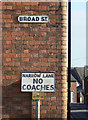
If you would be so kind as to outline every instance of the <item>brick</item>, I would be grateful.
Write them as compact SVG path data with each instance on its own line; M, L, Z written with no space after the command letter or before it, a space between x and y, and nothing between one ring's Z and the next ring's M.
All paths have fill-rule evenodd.
M62 10L66 11L67 9L67 7L62 7Z
M6 6L2 6L2 10L6 9Z
M6 79L11 79L11 76L10 75L6 75Z
M5 67L5 70L11 70L11 67Z
M22 2L16 2L16 5L22 5Z
M25 110L24 109L23 114L29 114L29 110Z
M24 27L28 27L28 24L24 24ZM28 33L27 33L23 35L28 35ZM32 37L32 39L33 39L33 38Z
M34 54L33 56L34 58L38 58L38 54Z
M29 41L33 40L33 37L31 37L27 36L29 37L25 36L27 37L23 36L22 39L23 40L31 40Z
M64 7L68 5L67 4L66 2L62 2L61 5L62 6Z
M17 79L17 76L16 75L12 75L12 79Z
M25 62L29 62L29 58L24 58L23 61Z
M9 62L11 61L11 58L6 58L6 61Z
M8 54L4 54L4 57L9 57L7 58L11 57L9 58L15 57L15 54L14 53L10 53Z
M51 109L52 110L56 110L56 106L52 106Z
M1 22L6 23L12 23L14 21L11 19L3 19L3 21Z
M2 38L5 40L14 40L15 38L15 36L11 37L13 36L7 36ZM7 34L8 34L8 33L7 32ZM10 35L10 34L9 33L9 35Z
M46 110L42 110L42 114L46 114L48 112Z
M42 32L42 36L46 36L46 32Z
M40 62L47 62L49 60L46 58L42 58L41 57Z
M56 37L54 36L51 37L51 35L49 38L51 41L56 39Z
M6 114L2 116L4 117L2 118L7 118L7 120L10 116L7 114Z
M51 101L56 101L56 97L51 97Z
M11 27L11 24L5 24L5 27Z
M29 45L38 45L42 43L39 41L29 41Z
M55 16L55 11L50 11L49 14L54 14Z
M56 22L56 20L55 19L51 19L50 22L50 23L55 24Z
M47 6L43 6L42 5L41 10L47 10Z
M41 24L41 27L46 27L46 24Z
M58 44L61 45L61 41L59 41Z
M22 5L38 5L38 2L22 2Z
M11 15L2 15L2 19L5 18L11 18Z
M51 2L50 5L51 6L55 6L57 4L55 2Z
M6 8L11 10L12 8L12 6L7 6Z
M6 53L11 53L11 50L6 50Z
M29 50L24 50L24 53L29 53Z
M21 10L17 10L16 13L17 14L21 14Z
M30 10L30 6L25 6L25 10Z
M24 6L18 5L20 6L12 6L12 9L15 10L20 10L24 9Z
M16 62L15 65L16 66L20 66L20 62Z
M21 32L12 32L12 36L22 36L24 34Z
M11 36L11 32L2 32L2 36Z
M6 41L6 44L11 44L11 41Z

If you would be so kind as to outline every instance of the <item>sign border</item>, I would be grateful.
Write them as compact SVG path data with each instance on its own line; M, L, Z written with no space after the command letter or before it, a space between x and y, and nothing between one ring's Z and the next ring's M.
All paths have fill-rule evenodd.
M55 86L55 73L53 72L22 72L21 75L21 88L22 86L22 73L54 73L54 86ZM40 92L48 93L48 91L43 92L45 91L30 91L32 92L28 91L30 92L26 91L20 91L23 93L28 93L37 92L35 93ZM54 89L54 91L51 91L52 93L55 92L55 88ZM21 89L20 88L20 90L21 90Z
M44 24L42 23L48 23L49 21L49 16L45 15L19 15L18 18L18 22L20 23L30 23L28 24L35 23L35 24L38 23ZM25 17L28 16L26 17L30 16L29 17L33 16L38 17L47 17L48 19L48 21L39 21L41 22L35 21L30 21L32 22L28 21L22 21L22 22L19 20L19 16L20 18L21 16Z

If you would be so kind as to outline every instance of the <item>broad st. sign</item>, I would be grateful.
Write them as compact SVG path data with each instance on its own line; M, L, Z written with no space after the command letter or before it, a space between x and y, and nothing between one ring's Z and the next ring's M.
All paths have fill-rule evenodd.
M45 23L49 22L49 17L47 16L25 16L21 15L18 17L18 21L21 23Z
M22 73L21 84L21 91L24 92L54 92L55 88L55 73Z

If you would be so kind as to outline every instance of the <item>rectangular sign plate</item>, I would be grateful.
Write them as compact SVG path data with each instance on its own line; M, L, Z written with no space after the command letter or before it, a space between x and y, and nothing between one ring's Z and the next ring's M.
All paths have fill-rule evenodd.
M22 73L21 84L21 91L24 92L54 92L55 88L55 73Z
M49 22L49 17L47 16L25 16L21 15L18 17L18 21L22 23L45 23Z
M36 92L33 92L32 95L32 99L37 100L38 99L43 100L44 98L44 92L38 92L40 93Z

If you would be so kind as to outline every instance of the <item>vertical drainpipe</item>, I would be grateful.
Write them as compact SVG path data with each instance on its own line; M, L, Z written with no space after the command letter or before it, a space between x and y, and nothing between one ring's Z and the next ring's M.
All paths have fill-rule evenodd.
M70 84L71 76L71 0L68 0L68 104L67 109L68 107L68 111L67 118L68 116L67 120L70 120L70 90L71 82Z

